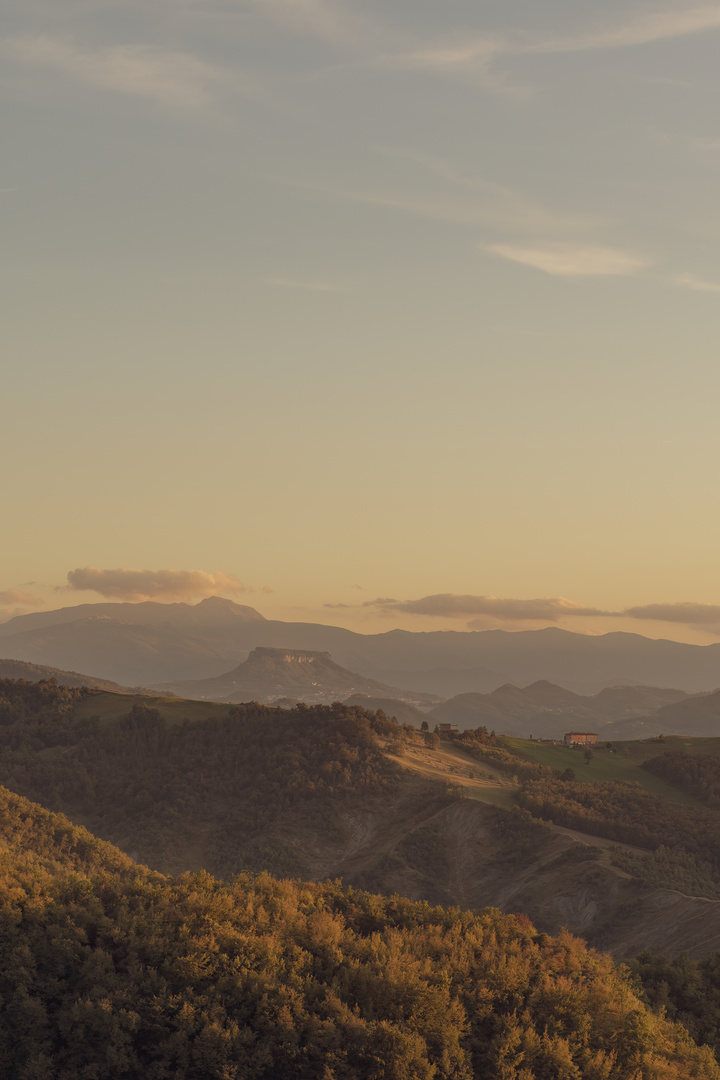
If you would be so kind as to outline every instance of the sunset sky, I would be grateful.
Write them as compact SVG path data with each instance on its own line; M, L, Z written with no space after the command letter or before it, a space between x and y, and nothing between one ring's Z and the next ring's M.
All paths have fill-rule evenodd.
M720 212L720 4L502 0L6 0L0 23L3 152L0 167L2 310L0 616L105 599L197 600L218 592L274 618L335 623L361 631L558 627L595 634L619 629L701 643L720 640Z

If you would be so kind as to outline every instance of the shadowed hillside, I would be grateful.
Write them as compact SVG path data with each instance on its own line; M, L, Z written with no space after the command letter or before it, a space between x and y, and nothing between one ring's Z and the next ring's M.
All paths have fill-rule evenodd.
M126 694L134 694L142 692L153 693L146 688L122 686L110 680L101 679L73 672L64 671L46 666L16 660L0 659L0 679L22 679L35 682L53 679L60 684L71 687L85 686L94 689Z
M339 877L355 886L431 902L476 907L489 904L529 914L543 930L556 931L565 926L623 957L645 946L671 953L688 950L697 955L720 946L720 903L666 892L663 880L645 883L616 866L608 844L596 835L574 835L540 824L513 807L513 796L527 759L499 746L450 741L433 750L414 729L404 728L381 714L342 705L279 709L260 706L226 707L209 702L143 701L41 684L4 684L6 709L0 724L0 782L54 810L60 810L141 861L165 872L205 869L227 878L242 870L265 871L317 880ZM648 783L663 784L646 772Z

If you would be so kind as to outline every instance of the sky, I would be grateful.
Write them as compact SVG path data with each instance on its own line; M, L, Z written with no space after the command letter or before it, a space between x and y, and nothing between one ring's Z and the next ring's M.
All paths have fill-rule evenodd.
M720 640L718 353L720 293L720 3L472 0L5 0L0 21L2 373L0 616L105 599L198 600L218 592L274 618L332 623L358 630L523 629L553 625L589 634L620 630L705 644Z

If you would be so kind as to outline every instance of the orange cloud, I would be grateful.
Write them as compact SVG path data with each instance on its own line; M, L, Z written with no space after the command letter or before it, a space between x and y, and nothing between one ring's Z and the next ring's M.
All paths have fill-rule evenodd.
M561 597L550 597L526 600L488 596L449 594L437 594L410 601L376 600L372 604L384 610L439 617L462 618L481 615L512 621L528 620L555 621L566 616L604 616L619 614L591 607L587 607Z
M0 591L0 607L7 607L13 605L34 606L40 604L40 600L25 592L20 590L11 588L11 589Z
M698 625L720 624L720 605L691 602L668 604L651 604L629 608L623 614L627 616L639 619L647 619Z
M140 570L127 568L105 569L90 566L70 571L67 576L69 589L80 591L94 591L107 598L128 601L186 601L222 593L236 594L249 591L234 575L222 573L210 573L198 570Z

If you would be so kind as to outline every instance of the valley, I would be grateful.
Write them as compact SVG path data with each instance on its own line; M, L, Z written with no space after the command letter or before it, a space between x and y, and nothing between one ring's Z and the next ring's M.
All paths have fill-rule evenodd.
M557 932L563 926L623 958L646 947L674 956L683 950L698 958L719 944L720 904L702 884L714 870L685 869L681 855L670 854L672 873L656 864L654 833L643 843L609 833L601 816L596 827L545 814L540 822L518 806L518 798L542 777L556 777L571 767L578 779L555 787L563 793L615 783L690 814L710 814L696 798L642 767L660 751L672 755L675 741L615 744L613 751L600 746L586 765L583 752L527 740L497 739L465 733L442 741L355 705L303 705L290 709L53 688L53 684L5 684L6 692L18 685L17 721L0 725L0 782L117 844L137 861L167 874L204 869L227 879L240 870L264 871L307 880L341 879L349 885L437 904L524 912L544 931ZM693 754L694 740L681 740L685 751Z

